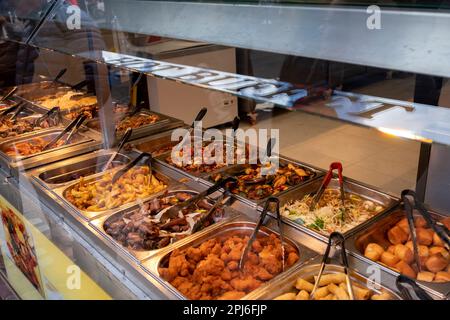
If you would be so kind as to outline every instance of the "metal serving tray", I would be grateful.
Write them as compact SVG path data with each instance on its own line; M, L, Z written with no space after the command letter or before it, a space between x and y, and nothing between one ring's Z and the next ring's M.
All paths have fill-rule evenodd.
M138 115L149 115L147 116L156 115L159 117L159 120L154 123L150 124L134 129L130 139L131 140L152 135L157 133L179 127L183 125L183 121L152 111L143 110L138 113ZM88 127L99 132L101 132L100 122L98 118L90 119L86 124ZM128 115L125 113L119 113L114 115L115 121L121 120ZM120 140L124 133L125 132L116 132L116 140Z
M114 153L112 151L100 153L94 156L91 154L78 158L74 158L38 169L32 173L32 176L48 189L55 189L78 180L82 177L86 178L87 177L102 172L104 166L113 154ZM130 156L123 154L117 154L113 162L115 168L122 166L131 161Z
M380 218L398 204L398 199L394 197L376 190L347 178L345 178L344 188L345 192L349 192L360 196L383 206L385 209L376 215L343 234L345 238L347 238ZM321 184L321 179L316 179L302 186L296 187L285 193L276 196L280 201L280 208L288 203L296 200L300 200L305 196L316 192ZM328 242L328 235L322 234L316 231L287 218L283 216L283 220L288 224L305 232L325 242ZM328 188L339 190L339 186L338 179L334 178L330 182ZM261 205L257 210L262 211Z
M307 180L297 185L292 186L285 190L273 195L274 196L281 196L289 191L299 187L317 179L325 174L322 170L306 164L286 157L280 156L279 161L280 165L287 165L291 163L307 169L313 172L313 176ZM258 208L258 210L262 210L260 207L270 196L257 200L249 199L241 195L237 194L233 194L234 197L252 207ZM235 172L240 168L245 168L245 165L238 165L240 164L225 168L222 168L215 173L221 173L224 179L225 178L232 175L235 176ZM203 177L204 183L211 185L214 183L210 177L213 173L210 173Z
M139 199L122 205L115 208L99 211L88 211L79 209L66 199L66 193L76 186L75 185L79 183L79 180L72 183L59 188L53 189L53 192L65 203L68 208L76 213L84 219L89 220L99 217L103 215L109 215L116 212L130 207L142 201L143 202L147 201L156 197L178 184L178 182L164 175L154 168L152 171L155 176L167 186L164 190L153 194L145 198ZM91 176L83 181L88 184L101 179L106 173L105 172ZM107 173L111 172L113 170L108 170Z
M169 151L169 150L165 148L171 148L180 142L176 141L171 141L171 137L173 130L169 130L158 134L152 135L152 136L133 141L130 145L135 149L144 152L150 153L153 157L157 157L160 155ZM163 149L163 151L160 150Z
M180 239L175 241L163 248L151 250L136 250L129 248L125 247L121 244L105 231L104 226L105 222L110 221L115 221L121 218L125 214L138 210L140 209L140 205L136 205L134 206L109 215L102 216L96 219L90 221L90 223L101 235L109 240L116 249L118 248L126 253L139 262L144 260L166 248L170 246L174 243L184 239ZM186 189L185 190L186 186L180 185L180 187L169 190L167 194L162 194L157 197L166 197L178 192L183 192L195 195L200 192L192 189ZM228 221L233 217L236 216L228 210L224 210L225 213L223 219L209 226L204 229L199 231L200 232L218 224L222 224ZM210 197L205 199L213 205L213 201ZM185 238L191 237L190 235Z
M297 291L294 286L297 279L300 277L313 283L314 277L318 275L320 269L320 265L322 257L318 256L310 261L303 265L297 266L278 278L277 280L269 284L264 285L248 295L248 299L255 300L271 300L285 293ZM353 283L356 283L365 288L369 289L368 284L370 280L362 275L353 270L349 270L351 278ZM395 292L388 287L382 284L380 284L378 288L373 288L376 286L371 286L370 290L378 294L382 291L389 293L392 297L392 300L402 300L402 298ZM332 264L338 261L335 259L331 259L332 263L327 265L323 274L333 274L343 272L344 268L340 265Z
M255 228L256 224L242 216L238 216L236 219L222 224L221 223L213 225L204 230L185 239L178 241L170 247L163 249L159 252L142 263L143 269L152 275L172 292L174 295L180 299L188 299L169 283L160 276L158 268L164 264L167 263L171 253L176 249L185 249L189 247L197 247L206 241L213 238L220 237L225 237L231 233L236 234L247 235L249 236ZM299 259L291 268L304 263L318 254L294 241L289 237L285 235L285 242L297 249L299 255ZM267 236L271 234L278 234L278 233L269 228L263 226L260 230L260 234ZM281 273L266 283L270 283L274 281L284 273ZM241 299L245 300L246 296Z
M45 142L49 142L62 132L63 128L58 129L43 130L24 135L10 139L6 139L6 141L0 144L0 151L4 157L8 159L11 162L16 162L37 156L51 152L61 150L68 147L77 145L91 141L91 139L82 134L78 133L74 134L75 142L59 147L37 153L30 155L23 156L19 155L11 156L6 154L6 150L11 147L15 145L39 138L42 138Z
M71 90L70 87L62 83L45 80L43 81L26 84L18 85L15 95L29 101L35 100L52 93L62 90ZM13 87L10 87L3 90L4 93L8 91Z
M364 250L369 243L374 242L382 245L381 241L385 240L387 245L391 243L387 240L386 234L389 229L394 226L397 222L406 217L405 213L402 208L397 207L393 212L382 219L374 223L367 228L355 234L350 238L346 242L347 249L350 254L361 260L371 264L375 264L384 270L398 277L398 272L384 265L369 259L364 256ZM450 282L439 283L435 282L416 281L419 285L437 295L442 295L446 296L450 294ZM448 216L434 212L429 212L433 217L439 220Z

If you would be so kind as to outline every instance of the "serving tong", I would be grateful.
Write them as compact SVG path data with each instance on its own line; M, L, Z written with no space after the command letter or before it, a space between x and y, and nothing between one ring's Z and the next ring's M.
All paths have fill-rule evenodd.
M399 275L396 279L396 285L402 296L404 300L414 300L409 291L404 285L405 284L409 285L413 290L416 296L421 300L433 300L433 298L423 289L419 286L417 284L415 281L408 277L403 275Z
M342 204L342 215L341 217L344 221L346 211L345 206L345 195L344 186L343 167L340 162L334 162L330 164L329 169L322 182L318 190L314 196L310 205L309 208L310 211L314 211L320 200L323 194L331 181L333 177L333 171L336 170L338 171L338 175L340 191L340 196Z
M0 115L0 119L4 119L6 116L12 112L13 112L13 114L10 118L10 120L14 118L22 111L25 104L26 103L22 101L17 103L1 111ZM16 111L19 110L19 112Z
M200 192L195 196L183 202L170 207L160 215L160 221L164 222L170 219L177 218L180 210L198 202L202 199L211 194L217 191L222 188L226 189L226 185L230 182L235 181L235 177L229 177L225 179L218 182L204 191Z
M282 271L286 270L285 269L285 258L284 237L282 225L282 220L280 210L280 206L279 199L274 197L269 197L265 203L264 207L262 211L259 219L256 226L247 243L242 253L239 263L239 270L243 271L246 262L253 243L254 243L267 215L269 209L271 204L275 204L276 208L276 216L279 232L279 236L281 244L282 252Z
M319 272L315 281L313 289L310 294L310 301L314 298L315 293L319 286L320 280L322 276L326 266L331 250L331 246L336 245L340 245L341 249L340 252L345 275L346 279L347 290L350 298L350 300L354 300L354 296L351 278L348 271L349 267L348 262L345 246L345 238L340 232L334 232L330 234L327 247L324 254L320 267ZM336 241L334 243L333 241L336 237Z
M42 151L46 151L47 150L66 135L68 133L67 137L63 145L65 145L70 142L73 136L78 130L86 119L86 115L82 114L81 114L76 118L59 134L45 146L42 150Z
M406 189L401 192L401 197L406 215L413 245L413 251L415 263L420 273L422 269L418 252L418 247L416 229L414 222L414 217L413 210L416 209L426 222L444 243L448 251L450 247L450 231L441 223L435 220L429 213L422 202L418 200L416 193L414 191ZM409 197L413 198L414 204L411 201Z
M118 145L116 150L109 159L103 168L103 171L107 170L117 155L118 155L125 144L131 136L133 131L132 128L127 128Z
M225 192L214 200L215 204L205 213L201 215L199 219L197 220L192 228L191 234L192 233L194 233L202 229L204 224L210 217L210 216L220 208L228 204L228 203L231 198L230 194L229 194L228 190L225 190Z
M16 87L15 85L11 90L6 93L0 100L0 102L2 102L6 100L14 94L18 89L17 85Z
M152 175L152 158L151 154L147 153L143 152L145 153L142 153L131 162L124 167L117 171L114 175L111 182L113 184L118 181L120 177L121 177L127 172L138 164L142 159L147 158L144 163L149 166L150 176L151 179Z
M36 127L41 125L44 120L49 119L53 116L57 117L57 121L59 122L60 120L60 107L57 106L52 108L40 117L36 119L35 120L33 126Z

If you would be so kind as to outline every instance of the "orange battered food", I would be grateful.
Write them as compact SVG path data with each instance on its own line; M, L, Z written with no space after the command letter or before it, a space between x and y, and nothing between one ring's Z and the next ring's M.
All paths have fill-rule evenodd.
M177 249L172 252L169 259L168 266L159 268L160 276L170 283L189 299L214 300L222 300L239 299L259 287L265 282L270 280L282 272L282 256L281 243L278 237L274 234L258 237L253 244L247 260L242 271L239 270L239 261L243 250L250 237L236 234L231 236L213 238L203 243L198 247L191 247L181 250ZM299 257L296 249L289 245L285 244L285 255L286 269L298 261Z

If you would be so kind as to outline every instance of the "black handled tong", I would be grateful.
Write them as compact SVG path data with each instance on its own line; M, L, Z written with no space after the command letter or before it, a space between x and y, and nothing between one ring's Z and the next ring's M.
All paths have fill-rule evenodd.
M330 252L333 245L337 246L340 245L341 262L344 269L344 273L346 277L347 290L349 294L350 300L354 300L354 296L351 278L349 274L349 268L347 256L345 246L345 238L340 232L334 232L330 234L327 247L325 252L320 266L319 273L315 281L313 289L310 295L310 299L312 300L319 285L322 276L329 258Z
M241 256L239 264L239 269L243 270L253 243L256 239L259 232L263 224L271 205L275 204L275 208L280 239L282 251L282 270L285 271L285 257L284 238L281 215L280 212L280 208L279 199L273 197L268 198L262 211L259 220L244 249Z
M120 177L121 177L132 168L138 164L139 163L140 163L143 158L146 158L145 163L149 166L150 170L150 177L152 174L152 157L150 154L143 152L145 153L142 153L131 162L124 167L117 171L114 175L112 179L112 184L113 184L118 181Z

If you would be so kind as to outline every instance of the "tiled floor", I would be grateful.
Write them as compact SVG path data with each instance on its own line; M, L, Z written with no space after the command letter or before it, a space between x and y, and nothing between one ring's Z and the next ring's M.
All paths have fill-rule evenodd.
M420 146L418 142L392 137L377 131L303 113L275 109L271 112L259 111L257 124L253 128L280 129L280 154L326 169L332 161L339 161L343 163L345 175L397 195L405 188L415 188ZM403 92L402 96L403 100L411 100L413 89L413 79L396 79L382 82L360 90L368 94L395 98L394 90L397 94L398 99L399 90ZM450 85L446 85L442 92L440 105L450 106ZM242 124L242 128L249 128L250 124Z

